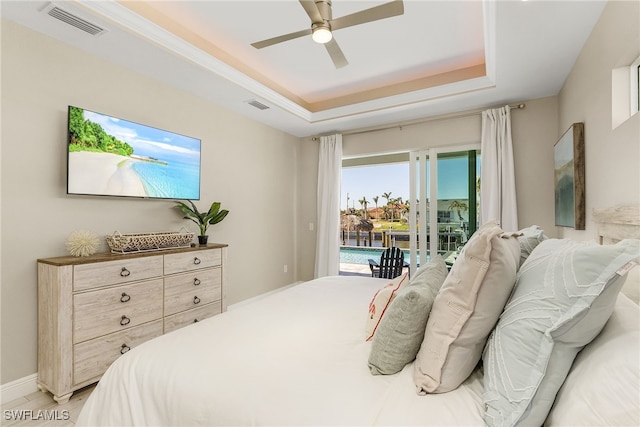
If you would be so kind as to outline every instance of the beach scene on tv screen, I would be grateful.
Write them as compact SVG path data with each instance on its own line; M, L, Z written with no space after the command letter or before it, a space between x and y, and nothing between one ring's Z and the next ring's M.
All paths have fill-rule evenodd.
M194 138L120 119L75 107L69 107L68 176L68 193L73 194L121 196L159 198L186 199L200 199L200 140Z

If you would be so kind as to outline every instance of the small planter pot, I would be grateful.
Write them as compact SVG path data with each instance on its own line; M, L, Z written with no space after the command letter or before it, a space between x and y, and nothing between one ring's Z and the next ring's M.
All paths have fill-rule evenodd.
M208 235L199 235L198 238L199 245L203 246L207 244L208 239Z

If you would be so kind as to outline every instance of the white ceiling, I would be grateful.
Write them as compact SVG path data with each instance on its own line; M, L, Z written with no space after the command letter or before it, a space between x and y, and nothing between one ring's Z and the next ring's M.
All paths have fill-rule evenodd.
M605 5L606 1L505 1L455 1L405 0L403 15L335 31L333 35L350 63L337 70L323 47L307 36L258 50L251 43L283 34L309 28L310 20L297 0L225 1L54 1L55 5L108 31L98 36L93 36L47 15L48 1L3 1L1 5L2 18L12 20L64 42L207 99L224 107L299 137L380 126L437 115L507 104L557 94ZM333 18L382 4L387 1L333 0ZM271 107L260 111L248 104L252 99Z

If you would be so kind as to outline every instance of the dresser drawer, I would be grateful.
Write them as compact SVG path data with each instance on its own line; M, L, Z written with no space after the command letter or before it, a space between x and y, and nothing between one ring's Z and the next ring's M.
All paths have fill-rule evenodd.
M78 294L73 296L74 328L73 342L77 343L114 332L133 327L149 321L161 318L163 314L163 281L161 278L128 285L112 287Z
M111 363L130 348L170 331L217 314L227 308L224 299L226 247L223 243L203 246L124 254L98 253L85 257L66 256L38 259L38 387L51 393L59 404L67 403L73 392L98 380Z
M162 276L163 272L163 256L150 256L148 257L134 258L87 264L74 265L73 291L81 291L111 285L124 283Z
M172 331L197 322L221 313L222 305L220 301L212 303L165 317L164 322L164 334Z
M214 269L203 270L167 277L164 280L164 315L167 316L202 305L221 300L221 268L212 268Z
M90 380L97 381L111 363L117 359L120 355L125 353L130 349L146 341L163 334L163 322L161 319L156 321L148 323L123 331L74 345L74 359L73 380L74 384L78 384L86 382Z
M171 254L165 255L164 260L164 273L165 275L213 267L221 265L222 257L222 253L221 249L211 249L202 251Z

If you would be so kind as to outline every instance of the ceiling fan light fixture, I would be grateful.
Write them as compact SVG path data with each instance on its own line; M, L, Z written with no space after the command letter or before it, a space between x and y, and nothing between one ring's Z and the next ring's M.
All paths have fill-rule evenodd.
M312 38L316 43L323 44L328 43L332 38L332 33L328 25L324 24L319 24L313 26L312 33Z

